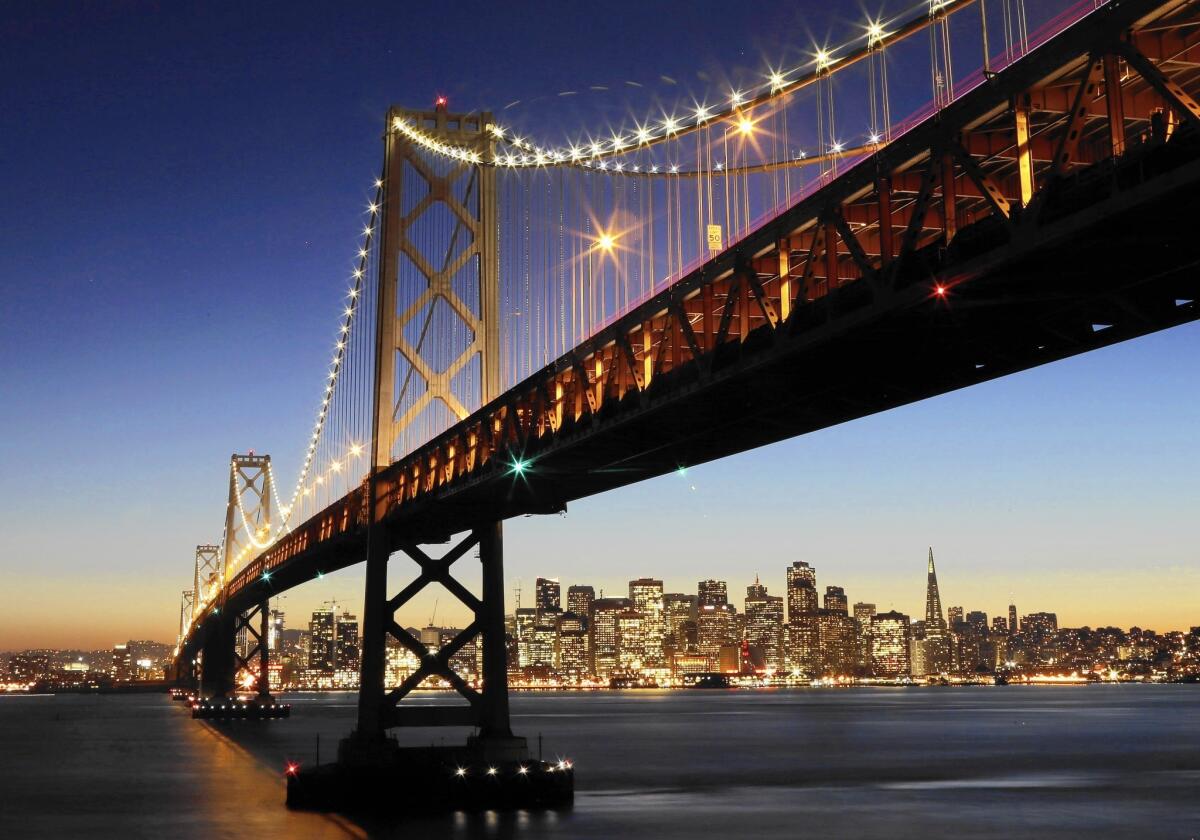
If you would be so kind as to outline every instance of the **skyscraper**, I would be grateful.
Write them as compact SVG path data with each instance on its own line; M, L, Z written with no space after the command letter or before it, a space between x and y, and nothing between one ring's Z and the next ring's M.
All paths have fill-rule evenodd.
M787 621L792 622L797 614L804 611L797 601L796 589L805 583L816 593L816 580L815 569L803 561L794 561L787 570Z
M585 627L592 614L592 606L595 599L595 589L589 585L573 585L568 588L567 597L567 610L585 621Z
M698 607L697 626L698 647L700 652L708 657L711 663L710 668L717 668L721 646L734 643L733 628L733 614L727 605L702 604Z
M663 597L663 580L646 578L629 581L629 598L635 611L643 616L641 631L644 647L641 657L642 664L647 667L660 667L664 665L663 652L663 642L666 631Z
M728 603L727 588L726 582L710 579L701 581L698 585L698 606L723 606Z
M687 648L687 640L683 631L683 625L689 622L693 624L693 630L697 614L697 595L681 593L666 593L663 598L666 627L666 643L672 645L675 652L685 652Z
M757 648L761 653L765 667L772 670L780 670L784 663L782 644L784 610L782 597L769 595L765 586L760 584L756 579L755 584L747 587L747 595L745 600L746 628L746 640L748 644Z
M910 644L910 621L908 616L895 611L875 615L871 621L871 655L872 669L875 676L890 679L904 678L911 675Z
M952 629L958 624L962 623L964 620L964 609L960 606L952 606L948 608L947 615L947 620L948 626Z
M857 649L854 621L844 609L826 609L819 610L817 618L820 656L820 673L825 676L848 676L853 674L857 661Z
M787 614L788 626L787 665L812 676L820 672L820 634L818 618L819 608L815 568L803 561L795 561L787 568Z
M309 640L308 669L327 674L333 674L336 664L336 638L334 609L330 608L321 608L312 613L309 626Z
M876 605L871 603L859 602L854 604L853 612L856 628L858 666L869 669L870 663L870 641L871 619L876 613Z
M848 600L842 587L834 586L827 586L825 591L824 600L824 607L826 610L837 611L848 615Z
M619 616L630 608L630 602L623 598L601 598L595 600L593 606L593 619L589 630L595 675L606 682L618 666Z
M1008 631L1010 635L1016 635L1019 631L1018 619L1017 614L1017 609L1014 604L1010 604L1008 608Z
M933 674L946 673L952 670L952 648L946 622L943 615L932 548L930 546L928 556L927 575L926 612L924 627L924 660L927 673Z
M343 613L336 618L335 671L344 672L346 681L353 681L357 679L360 667L359 629L356 616L348 613Z
M560 584L558 580L539 577L536 580L535 605L538 610L557 610L561 609L560 592Z

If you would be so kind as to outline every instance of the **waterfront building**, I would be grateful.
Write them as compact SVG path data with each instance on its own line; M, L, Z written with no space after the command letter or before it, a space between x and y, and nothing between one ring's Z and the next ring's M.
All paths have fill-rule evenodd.
M535 607L539 610L561 610L560 593L560 582L556 579L537 577L535 585Z
M562 614L559 621L558 644L558 667L563 677L571 681L579 681L590 673L589 655L590 649L586 618L569 611Z
M849 614L848 604L848 600L842 587L834 586L827 586L825 591L824 600L824 609L834 611L838 611L844 614Z
M308 671L331 676L336 669L336 630L334 609L325 607L313 611L309 625L309 650L307 667Z
M641 661L644 667L656 668L664 666L663 645L666 629L664 610L663 581L650 578L642 578L629 582L629 597L633 610L641 614L643 620L641 628L643 647L641 654Z
M806 577L798 576L789 581L788 603L789 617L789 636L788 665L810 676L814 676L819 673L821 664L818 595L815 587Z
M725 581L719 581L710 579L698 582L698 607L709 606L717 606L722 607L728 604L727 585Z
M895 610L877 614L871 618L871 659L873 675L892 680L911 676L910 629L910 620L908 616Z
M854 674L857 663L857 642L854 621L844 609L827 609L819 610L817 618L820 658L819 674L826 676L848 676Z
M559 664L557 655L559 644L559 620L561 613L557 608L546 608L537 609L528 654L530 665L539 668L557 669Z
M697 644L699 652L707 656L714 667L718 664L721 646L735 643L733 615L727 604L719 605L701 603L698 608L697 621Z
M872 603L858 602L853 605L853 614L856 632L858 665L861 669L869 669L870 661L870 622L876 611L876 605Z
M645 667L646 639L647 626L644 614L630 607L617 615L617 669L623 673L632 673L640 671Z
M599 598L594 601L592 621L589 631L595 675L603 681L607 681L617 669L619 664L619 633L618 620L621 614L627 611L631 605L627 598Z
M533 653L534 635L538 611L534 608L518 608L515 612L515 633L518 655L518 666L523 670L534 665Z
M696 620L698 595L679 593L666 593L663 597L665 628L665 635L664 644L679 652L688 650L683 631L683 625L690 622L694 625Z
M1021 621L1021 633L1035 645L1042 645L1049 641L1059 630L1056 613L1042 612L1026 614Z
M359 628L356 617L348 613L343 613L337 617L336 628L335 671L349 671L358 674L360 670L360 659Z
M805 585L815 593L816 589L816 577L815 568L803 561L795 561L787 569L786 577L787 619L789 623L793 621L799 613L816 610L815 604L809 609L805 608L808 596L799 594L797 590ZM805 600L805 604L800 604L801 600Z
M931 674L948 673L953 669L952 645L947 625L943 615L933 553L930 546L928 555L927 574L926 611L924 625L924 651L926 672Z
M783 597L768 595L766 586L760 584L756 579L755 584L748 586L745 602L746 629L745 636L747 643L761 651L764 668L774 671L781 670L784 666L783 640L784 612Z
M567 610L584 620L585 624L590 620L592 613L592 606L595 600L595 592L594 587L587 585L573 585L568 588L567 597Z

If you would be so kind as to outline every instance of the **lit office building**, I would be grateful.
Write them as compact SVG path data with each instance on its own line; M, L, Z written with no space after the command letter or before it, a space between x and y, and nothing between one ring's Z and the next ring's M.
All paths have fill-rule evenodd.
M848 600L842 587L834 586L827 586L825 591L824 600L824 610L836 611L849 615Z
M619 632L618 622L619 616L630 608L630 602L623 598L602 598L594 600L592 620L589 630L595 676L606 682L618 667L619 659L619 652L618 648Z
M557 669L558 627L560 612L557 608L545 608L539 610L535 620L529 655L531 665Z
M924 656L926 673L933 674L949 673L953 668L953 646L947 624L943 616L932 548L929 548L927 565L927 592L926 613L924 625Z
M534 633L537 616L537 610L532 608L522 608L515 611L515 635L518 652L518 663L520 668L524 669L533 666L533 655Z
M963 623L964 619L964 609L960 606L952 606L947 609L947 623L949 627L953 629L959 624Z
M641 671L645 667L646 635L646 622L643 614L633 609L628 609L617 615L617 640L618 644L617 667L620 672L629 673Z
M911 676L910 631L910 621L908 616L896 611L877 614L871 619L871 655L872 669L875 676L890 679L904 678Z
M755 584L748 587L745 602L746 627L745 638L748 644L759 650L764 668L774 671L782 670L784 663L784 659L782 647L784 619L783 597L769 595L766 588L756 580Z
M870 626L871 619L876 613L876 605L871 603L859 602L854 604L853 610L856 632L858 665L862 668L869 668L870 662Z
M665 639L665 644L678 652L686 651L686 641L682 628L684 624L690 622L694 625L697 613L697 595L678 593L666 593L663 597L665 625L666 632Z
M335 666L336 670L358 672L360 663L359 628L356 617L348 613L343 613L336 618L336 657Z
M1042 645L1049 641L1058 630L1057 617L1055 613L1043 612L1029 613L1021 618L1021 634L1036 645Z
M1017 609L1014 604L1010 604L1008 608L1008 631L1010 635L1014 635L1018 633L1020 629L1018 622Z
M595 600L595 589L589 585L575 585L568 588L567 599L567 610L587 622L592 614L592 606Z
M535 606L537 610L561 610L560 593L560 584L558 580L538 577L536 581Z
M794 580L788 594L789 618L789 647L787 659L788 666L811 676L818 674L820 670L820 632L818 618L818 597L815 587L807 580L801 577Z
M698 651L708 657L714 667L719 660L721 646L735 643L733 614L727 605L702 604L698 606L697 623Z
M854 621L845 610L831 609L820 610L817 617L820 654L820 673L825 676L847 676L853 674L857 663L857 641Z
M808 594L800 594L797 590L805 586L816 593L816 579L815 568L803 561L795 561L788 567L786 575L787 587L786 595L787 599L787 620L791 623L799 613L815 611L816 607L815 602L808 608Z
M722 607L728 604L727 585L725 581L720 581L711 579L698 582L698 607L711 606Z
M663 643L666 632L664 609L663 582L655 579L643 578L629 582L629 597L633 610L641 614L643 620L641 630L643 645L641 660L643 666L652 668L664 666Z
M331 675L336 669L336 634L334 609L329 608L321 608L312 613L309 625L309 642L308 671Z
M559 651L558 655L559 669L563 676L570 680L580 680L590 672L590 649L586 618L569 611L562 614L559 623L559 633L558 637Z

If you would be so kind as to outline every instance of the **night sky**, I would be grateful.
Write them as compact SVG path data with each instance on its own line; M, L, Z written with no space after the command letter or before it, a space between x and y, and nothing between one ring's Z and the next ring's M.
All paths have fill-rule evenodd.
M512 127L560 140L569 132L727 90L725 80L761 75L769 64L798 62L814 42L834 43L860 31L866 15L839 3L784 3L448 3L308 4L9 3L0 25L0 434L0 647L104 646L129 638L174 639L180 590L191 583L193 545L220 540L230 452L270 452L283 485L290 488L306 442L371 181L380 167L382 118L389 103L422 108L444 93L454 110L493 109ZM1200 623L1197 542L1200 329L1191 325L574 504L567 516L516 520L506 527L509 589L523 584L527 604L539 573L621 594L634 576L661 576L671 591L693 591L700 578L726 578L737 603L756 573L778 595L792 559L816 564L819 586L842 585L850 598L920 613L926 548L935 547L944 602L998 614L1013 596L1021 612L1052 610L1065 625L1135 624L1163 631ZM353 569L293 592L281 603L294 627L327 598L361 610L361 578ZM432 596L400 616L411 625L429 620ZM465 615L440 599L439 624Z

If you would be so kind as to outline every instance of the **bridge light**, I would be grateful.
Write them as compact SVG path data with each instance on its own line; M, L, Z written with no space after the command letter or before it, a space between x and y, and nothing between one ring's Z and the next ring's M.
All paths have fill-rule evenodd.
M517 476L523 476L528 468L528 462L520 458L514 458L510 468L511 473Z
M884 35L884 30L882 24L873 20L868 25L868 45L874 45L881 41Z
M298 774L299 765L293 762L289 762L286 766L285 774L289 776L294 776Z
M935 294L939 297L945 298L948 293L948 288L941 284L937 284L934 290Z
M269 571L264 570L262 574L262 579L267 582L270 582L271 575Z
M356 457L360 455L363 451L363 447L359 444L353 444L350 448L350 452L351 456Z
M596 242L597 247L607 252L611 252L614 249L616 240L614 236L608 233L601 233Z
M740 106L744 100L744 96L742 92L736 90L731 93L730 100L731 105L734 107Z
M835 153L839 153L844 149L844 144L839 141L835 141L831 147L831 152Z
M697 124L704 123L710 116L708 108L704 106L701 106L696 109L694 116Z
M383 187L383 180L377 178L374 183L375 188L379 189Z
M747 117L742 117L739 121L737 126L740 133L744 135L750 135L754 130L754 122Z
M815 55L815 61L819 69L823 69L829 66L832 61L830 54L826 51L820 48Z
M490 776L495 776L497 773L497 769L494 767L489 767L486 773Z
M528 768L523 765L518 768L518 773L522 775L526 775L528 772Z
M465 777L466 773L467 773L466 769L462 767L458 767L456 771L456 776L461 777Z
M785 76L778 72L772 72L769 77L769 82L772 92L776 92L783 88L786 84Z
M869 137L869 141L873 144L879 143L881 139L880 135L876 133L872 133Z
M323 580L324 576L323 572L322 571L318 571L316 577L317 581Z
M677 474L682 477L686 477L687 473L687 467L681 465L676 469Z
M663 123L663 130L669 134L674 133L678 128L678 123L676 119L672 117L667 117Z

